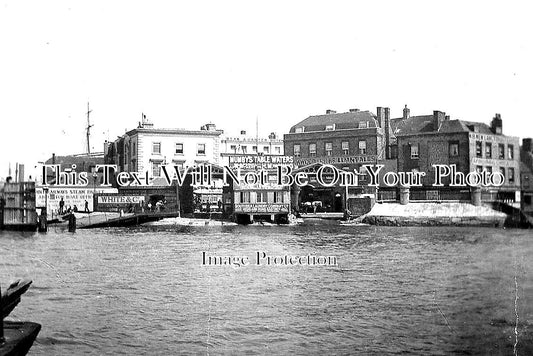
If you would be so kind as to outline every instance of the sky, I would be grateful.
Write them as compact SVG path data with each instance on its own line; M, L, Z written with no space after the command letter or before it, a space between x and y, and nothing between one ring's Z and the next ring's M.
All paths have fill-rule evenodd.
M311 115L322 114L328 109L343 112L353 108L375 112L377 106L390 107L392 118L401 116L404 105L408 105L412 115L430 114L435 110L445 111L451 118L489 123L496 112L502 114L504 134L521 137L533 137L531 106L533 77L533 52L531 8L526 1L371 1L52 1L0 1L0 177L7 176L9 164L24 163L27 172L54 153L58 155L86 152L85 134L87 103L91 106L91 151L103 151L103 140L111 140L136 127L144 112L156 127L197 129L211 121L230 135L243 129L255 135L257 117L260 136L275 132L282 135L293 125Z

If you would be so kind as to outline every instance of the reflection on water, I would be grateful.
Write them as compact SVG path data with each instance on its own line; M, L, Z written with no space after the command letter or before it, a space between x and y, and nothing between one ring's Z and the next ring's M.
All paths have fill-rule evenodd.
M218 354L222 353L281 354L396 354L410 352L421 354L513 354L515 346L518 354L533 354L533 280L532 273L533 240L530 231L468 228L428 228L358 227L325 225L304 227L253 226L209 227L142 227L131 229L78 230L75 234L60 231L38 234L0 232L0 280L3 288L14 277L30 277L35 283L12 315L15 319L38 321L43 327L31 354L170 354L183 353ZM338 265L333 267L315 266L202 266L203 251L220 256L253 256L259 250L274 256L324 255L337 257Z

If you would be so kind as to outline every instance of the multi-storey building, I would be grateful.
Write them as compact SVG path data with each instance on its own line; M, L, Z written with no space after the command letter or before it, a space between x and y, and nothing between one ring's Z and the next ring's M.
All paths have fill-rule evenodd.
M489 201L496 200L504 200L508 202L520 202L519 193L520 189L519 142L518 138L502 135L502 120L500 114L496 114L489 126L483 123L460 120L452 120L444 112L434 111L432 115L410 116L406 107L403 117L390 120L397 141L398 151L398 170L404 172L417 171L426 173L422 180L424 188L431 186L435 183L435 170L432 165L438 164L455 165L458 171L465 175L471 172L500 172L505 178L504 184L497 188L488 188L483 190L483 200ZM448 176L442 181L445 186L449 185L450 180Z
M522 140L522 145L520 153L520 164L521 186L521 208L523 212L533 217L533 155L532 138L526 138Z
M202 163L209 163L218 164L220 159L219 148L219 138L223 131L217 130L214 124L203 125L200 130L174 129L166 129L154 128L153 124L145 119L138 127L127 132L116 141L105 145L105 159L107 164L118 164L118 171L128 171L143 172L148 170L153 177L161 177L161 165L173 164L181 167L190 166Z
M271 133L268 138L262 137L255 137L247 135L243 129L238 136L230 136L222 135L220 138L220 154L221 158L220 163L222 165L228 165L232 162L232 157L255 156L262 155L267 156L271 155L280 156L284 154L283 140L278 137L275 133Z
M332 110L327 110L325 115L319 115L311 116L293 126L288 134L284 135L285 154L294 157L294 164L297 169L312 174L321 165L330 165L339 170L362 173L359 177L359 187L347 189L337 185L333 187L324 187L317 184L315 179L311 178L311 184L303 188L299 193L298 204L318 203L322 211L341 211L345 209L348 196L371 192L367 189L368 177L362 166L368 164L386 163L387 169L396 169L394 160L396 152L391 148L394 143L390 128L390 112L388 108L377 107L377 116L368 111L361 111L357 109L352 109L344 113L337 113Z

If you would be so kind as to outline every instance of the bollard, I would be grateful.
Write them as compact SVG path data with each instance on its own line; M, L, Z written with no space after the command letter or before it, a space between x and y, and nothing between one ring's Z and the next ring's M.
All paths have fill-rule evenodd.
M481 188L479 187L472 187L471 190L471 201L474 206L481 206Z
M69 216L68 225L68 231L71 232L75 232L76 230L76 218L74 214L72 212Z
M409 187L400 187L400 203L401 205L405 205L409 204Z

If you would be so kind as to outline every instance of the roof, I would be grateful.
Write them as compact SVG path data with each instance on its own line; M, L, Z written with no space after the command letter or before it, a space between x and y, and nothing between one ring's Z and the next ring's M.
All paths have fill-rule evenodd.
M400 118L391 119L391 125L393 132L396 136L410 135L426 133L457 133L466 132L464 133L474 132L484 134L494 134L488 125L483 123L460 120L454 120L444 119L438 130L434 130L434 115L422 115L420 116L412 116L406 119Z
M131 130L126 133L127 135L131 136L137 133L157 134L170 135L193 135L214 136L218 136L222 134L224 130L191 130L176 128L136 128Z
M326 126L335 124L335 129L352 129L359 128L359 122L368 122L368 128L374 128L379 126L376 121L376 116L368 111L353 111L355 112L338 113L310 116L292 127L289 132L291 133L295 133L297 128L305 127L305 132L325 131Z
M76 171L79 172L85 171L89 171L91 167L97 164L104 164L104 153L92 153L90 154L80 154L60 156L55 156L55 162L53 164L54 158L50 158L44 163L49 165L54 164L61 164L61 169L70 168L74 164L76 164Z

